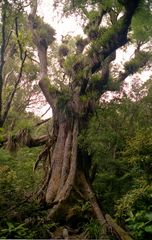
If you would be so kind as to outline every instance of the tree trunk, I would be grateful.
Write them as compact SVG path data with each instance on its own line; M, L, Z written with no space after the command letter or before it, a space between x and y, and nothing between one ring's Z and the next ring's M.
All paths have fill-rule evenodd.
M45 186L40 189L45 190L45 198L46 202L51 208L49 211L48 218L54 218L62 211L64 207L64 203L66 203L70 196L72 188L73 189L76 187L82 194L86 200L90 202L94 212L102 227L102 234L106 234L107 230L107 223L105 218L99 206L90 184L86 178L86 174L83 171L82 166L78 166L80 165L82 159L78 159L78 135L79 131L80 119L76 117L70 120L65 114L59 114L58 115L58 125L57 129L54 129L55 134L57 131L57 137L51 153L51 157L46 169L45 179L44 182Z
M58 209L59 209L63 202L67 200L73 187L76 173L77 161L77 147L78 125L78 119L73 120L71 124L61 113L60 120L59 118L58 130L55 129L55 133L57 130L57 136L56 141L53 147L51 155L51 158L47 167L45 177L47 178L49 175L45 189L45 194L46 202L53 205L53 207L50 211L49 213L49 217L54 217L54 213L55 215Z

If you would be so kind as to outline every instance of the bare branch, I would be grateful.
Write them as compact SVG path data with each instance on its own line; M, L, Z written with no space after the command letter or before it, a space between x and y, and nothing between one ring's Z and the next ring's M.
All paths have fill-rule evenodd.
M36 124L35 127L39 126L49 121L51 118L48 118Z
M35 17L37 10L37 5L38 7L37 0L32 0L30 5L31 9L30 15L33 17Z
M40 64L40 62L33 58L28 54L27 53L27 57L31 60L39 64Z
M6 7L5 5L7 4L2 4L2 42L0 50L0 124L1 126L2 105L2 96L3 80L3 75L2 77L3 67L5 62L4 57L5 52L6 40L6 33L5 35L6 29Z
M2 121L1 119L2 123L1 124L3 125L5 121L11 106L12 101L16 92L18 86L20 82L22 77L23 69L26 58L26 51L25 51L23 59L21 64L19 73L18 78L14 86L14 88L12 92L9 96L7 101L6 104L2 117Z
M4 82L6 88L8 78L10 77L14 70L12 68L11 71L7 73L4 79Z
M36 16L37 8L37 0L33 0L31 3L31 11L28 17L29 25L30 29L31 29L33 37L33 41L36 46L38 51L38 55L40 62L40 78L39 85L47 101L54 110L55 102L55 98L54 100L55 94L52 95L49 90L51 86L49 82L48 76L48 72L47 65L48 65L47 60L47 49L48 47L46 41L44 42L45 39L41 39L41 38L37 33L33 26L34 26L34 21Z
M45 114L52 108L50 107L41 115L41 119L44 115L45 117Z
M87 91L89 92L90 91L96 91L97 95L97 99L98 99L102 96L100 95L108 89L106 88L109 80L110 74L110 66L111 62L115 59L116 55L116 54L115 50L104 62L103 66L102 67L102 71L101 78L97 81L96 82L92 81L91 81L89 86L88 87Z
M23 50L22 45L19 39L18 28L18 17L16 17L15 20L15 31L17 39L18 46L19 46L20 55L20 59L23 60Z
M23 143L25 143L24 146L26 146L30 148L35 147L41 146L46 144L49 140L49 136L48 135L45 135L41 136L37 138L32 138L30 135L30 140L26 142ZM0 140L0 147L5 146L3 145L7 145L7 143L9 140L9 138L5 138L5 139ZM21 140L19 136L17 135L18 136L13 136L13 140L15 143L16 144L20 144L21 142Z
M94 63L93 61L91 68L91 72L94 73L98 71L101 68L102 64L102 63L111 53L127 43L128 41L128 37L127 39L128 32L132 17L135 11L139 4L140 0L136 0L134 1L128 0L126 6L124 15L116 22L115 27L115 31L114 31L109 35L109 39L104 43L102 43L99 49L94 49L96 50L92 52L95 56L96 62ZM107 29L108 32L111 29ZM113 28L114 26L110 27Z

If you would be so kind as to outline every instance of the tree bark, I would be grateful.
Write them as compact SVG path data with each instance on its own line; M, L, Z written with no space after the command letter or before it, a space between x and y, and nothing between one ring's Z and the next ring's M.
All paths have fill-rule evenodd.
M46 202L54 205L52 209L50 210L49 215L50 218L54 217L62 205L62 203L66 201L68 198L74 185L75 178L76 174L77 160L77 147L78 125L78 120L76 119L72 125L73 126L69 126L69 123L65 122L61 122L59 125L58 135L56 143L52 154L51 163L51 173L50 177L46 191Z
M89 201L91 205L95 215L99 222L101 226L101 233L102 235L106 235L107 233L108 225L104 215L98 203L95 195L92 188L90 183L87 180L83 172L81 171L79 171L78 176L78 182L81 186L83 193L87 201Z

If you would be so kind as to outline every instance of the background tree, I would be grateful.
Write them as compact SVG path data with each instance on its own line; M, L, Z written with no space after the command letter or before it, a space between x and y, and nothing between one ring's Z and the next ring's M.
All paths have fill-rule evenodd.
M31 101L35 100L35 96L40 92L37 86L35 79L39 69L38 62L34 61L34 56L33 51L31 47L32 43L30 35L26 30L26 15L25 10L29 3L28 1L2 1L0 8L2 17L1 20L1 30L2 34L0 40L1 47L0 48L1 53L0 70L0 127L2 127L7 119L9 113L14 104L15 109L17 112L21 112L25 111L26 107L32 103Z

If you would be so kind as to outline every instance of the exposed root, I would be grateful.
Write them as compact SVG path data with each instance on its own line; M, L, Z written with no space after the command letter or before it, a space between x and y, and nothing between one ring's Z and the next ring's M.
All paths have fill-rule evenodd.
M7 142L5 143L5 147L8 151L12 152L16 152L17 147L17 143L15 138L13 137L15 136L9 136Z
M130 235L115 222L110 215L106 214L105 216L107 221L109 225L110 227L111 225L112 231L119 239L124 240L133 240Z
M18 135L17 138L18 143L19 141L20 146L29 146L32 138L31 139L30 130L26 128L22 130L21 130Z
M84 194L85 198L89 201L96 216L102 228L102 233L100 234L107 236L107 233L108 225L103 213L102 212L99 206L95 195L90 185L87 181L83 173L81 171L79 174L79 180L81 184Z

